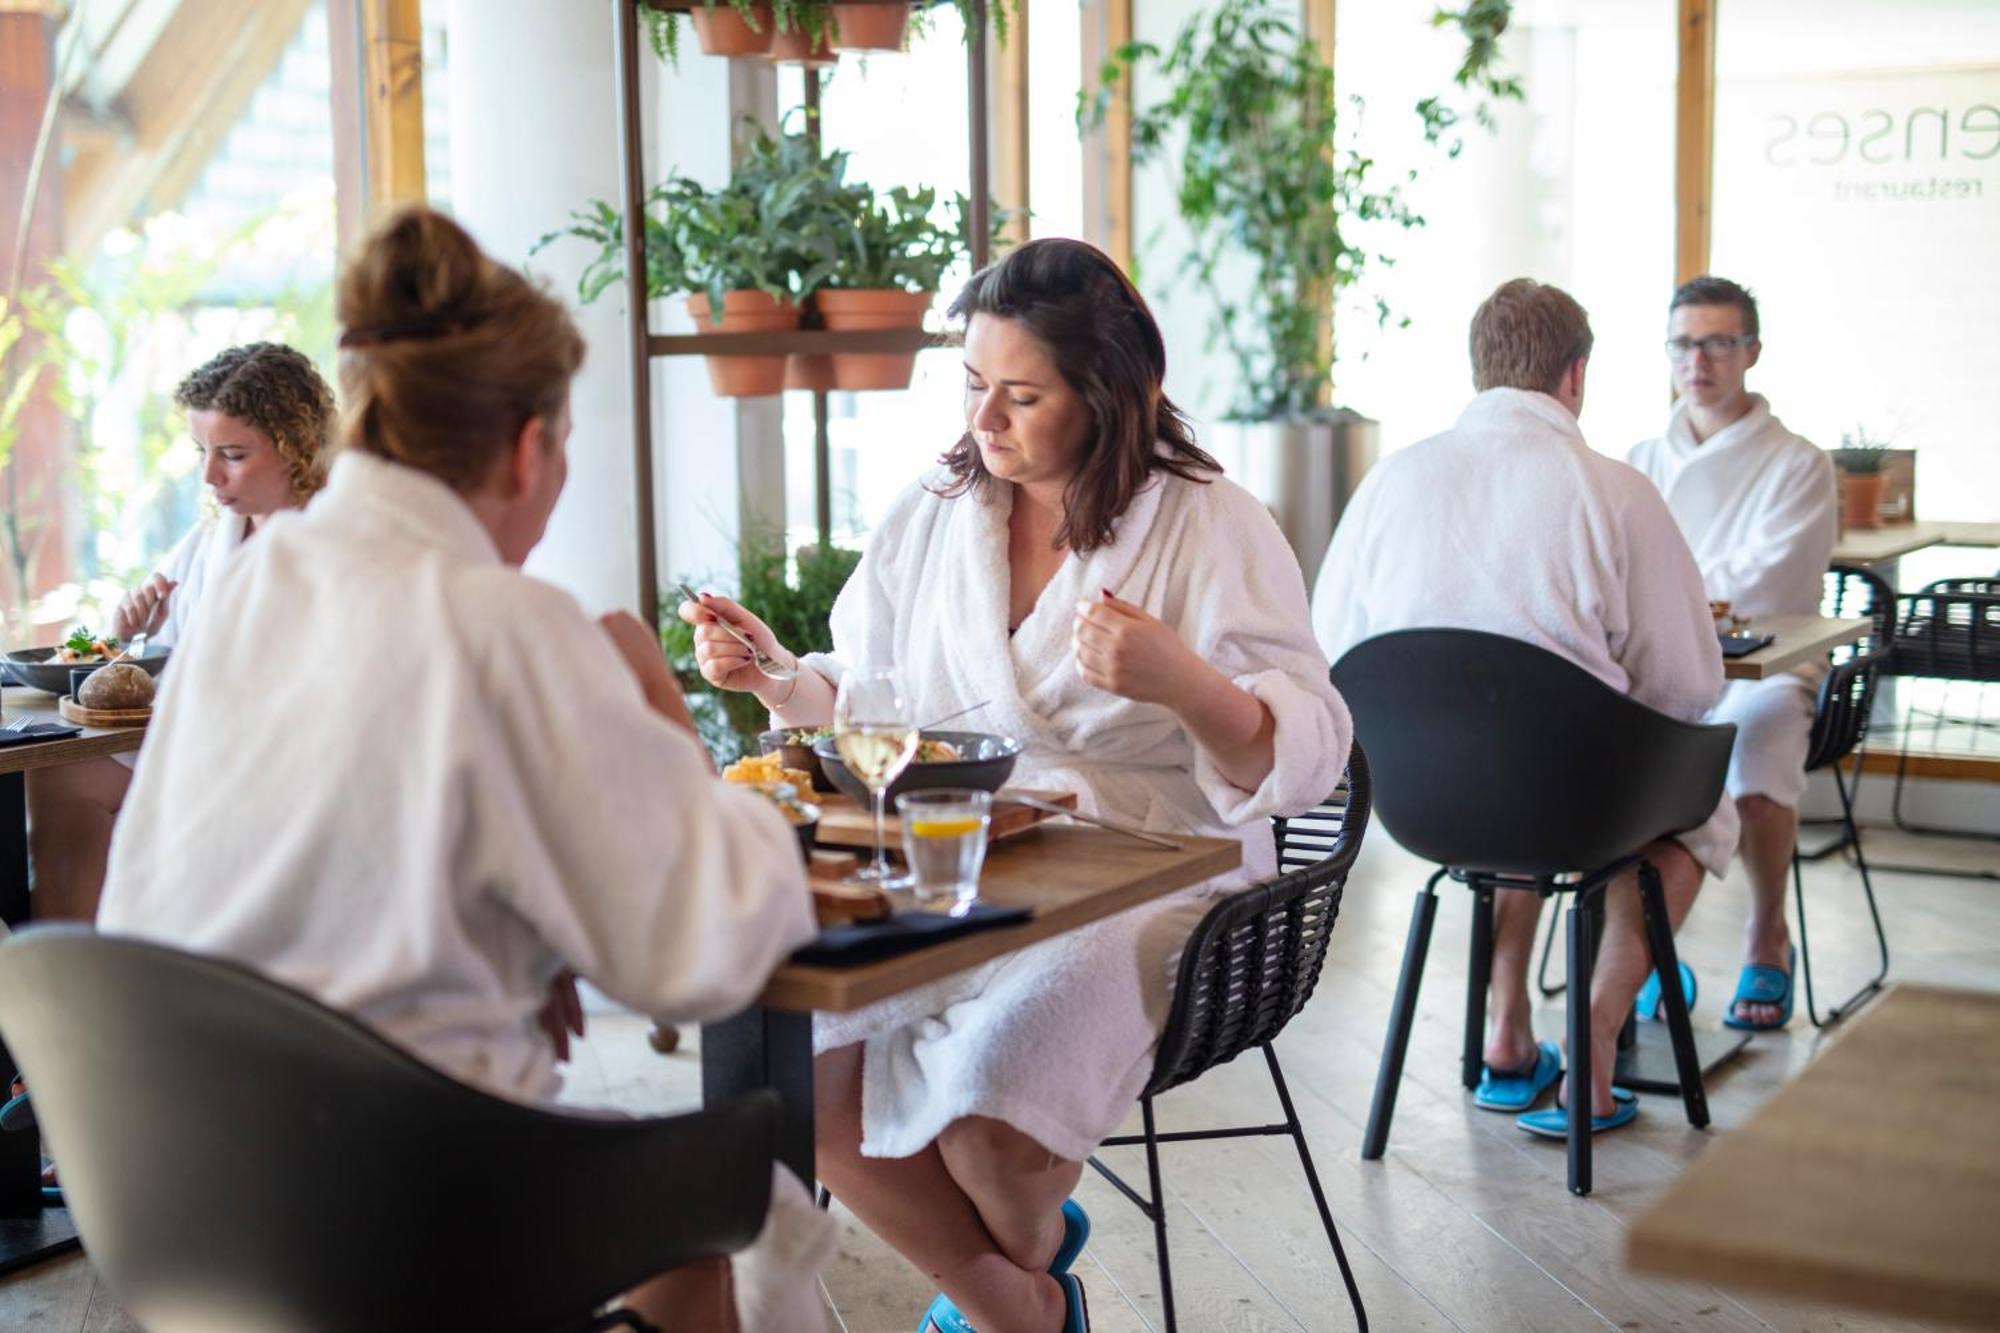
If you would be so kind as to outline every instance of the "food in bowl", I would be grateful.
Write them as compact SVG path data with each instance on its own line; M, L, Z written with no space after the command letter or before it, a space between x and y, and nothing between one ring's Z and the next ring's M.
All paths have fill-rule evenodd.
M724 781L740 784L753 785L777 783L790 784L794 793L811 787L811 775L807 771L786 767L780 754L773 752L739 759L724 769L721 775Z
M111 635L97 636L83 626L77 626L48 660L65 665L84 665L111 660L121 653L121 639Z
M767 799L792 826L799 840L802 855L810 858L821 812L817 807L801 799L798 787L787 781L743 783L748 789Z
M970 787L994 792L1007 782L1021 751L1020 742L1011 737L979 732L937 731L923 735L919 748L931 744L930 759L908 764L886 789L886 800L893 805L894 797L907 791L944 787ZM841 757L831 736L815 743L813 750L837 790L864 804L872 800L866 788Z

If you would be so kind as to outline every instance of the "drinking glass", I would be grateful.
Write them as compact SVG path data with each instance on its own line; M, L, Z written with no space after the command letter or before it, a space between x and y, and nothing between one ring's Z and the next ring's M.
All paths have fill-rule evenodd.
M872 884L883 889L907 888L913 882L907 875L897 876L885 857L885 792L913 759L920 736L910 696L895 671L850 671L842 677L835 699L833 725L835 745L845 764L871 793L875 826L875 858L850 878L852 882Z
M918 907L930 910L947 910L952 916L965 916L978 899L978 880L989 837L991 795L983 790L944 788L902 793L897 799L905 855L915 883Z

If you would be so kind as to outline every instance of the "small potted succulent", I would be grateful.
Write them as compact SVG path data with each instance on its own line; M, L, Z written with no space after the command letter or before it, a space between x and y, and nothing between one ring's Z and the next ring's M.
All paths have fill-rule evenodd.
M1883 494L1887 442L1870 438L1861 426L1853 434L1843 434L1841 447L1833 452L1833 460L1841 474L1842 527L1866 529L1881 526L1880 512Z

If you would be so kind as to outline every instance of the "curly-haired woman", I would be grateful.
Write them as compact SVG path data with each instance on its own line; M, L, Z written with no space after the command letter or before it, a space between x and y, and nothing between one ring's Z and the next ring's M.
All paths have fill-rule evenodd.
M176 388L173 401L187 413L189 433L203 458L202 478L222 512L199 522L175 545L148 580L126 593L112 613L110 630L123 640L145 632L152 647L170 647L186 635L205 591L224 562L275 512L301 507L325 482L336 416L334 393L307 357L289 346L260 342L227 349L186 376ZM92 919L101 889L112 828L131 781L131 757L122 754L39 770L27 776L34 915L41 919Z

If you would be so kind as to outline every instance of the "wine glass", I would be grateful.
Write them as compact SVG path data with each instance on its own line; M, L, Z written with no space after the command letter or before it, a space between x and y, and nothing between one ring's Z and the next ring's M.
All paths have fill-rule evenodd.
M850 770L868 789L872 798L875 829L875 860L851 877L851 882L872 884L883 889L907 888L913 881L908 875L896 876L886 858L884 830L886 791L913 759L920 738L912 701L898 674L892 670L850 671L843 676L836 695L833 724L835 747Z

